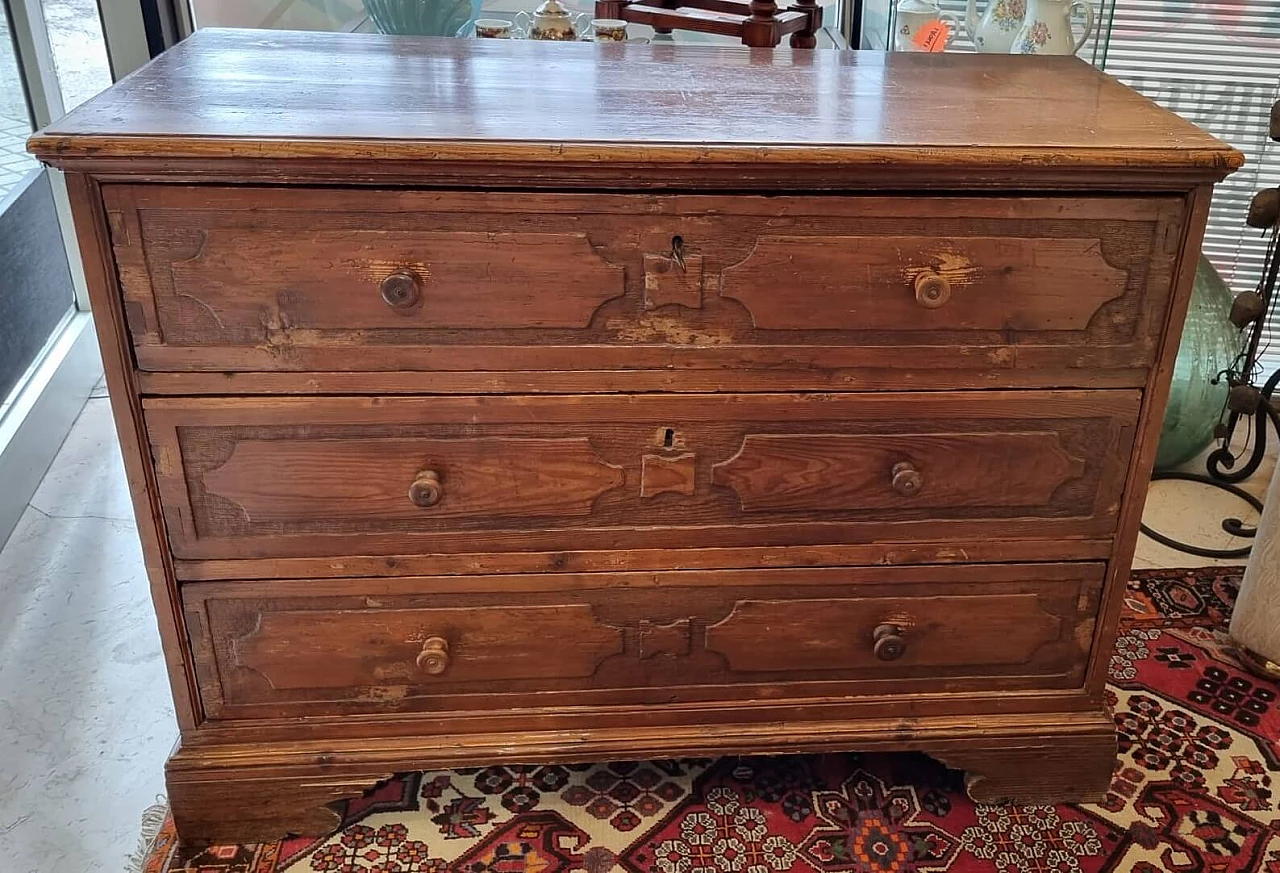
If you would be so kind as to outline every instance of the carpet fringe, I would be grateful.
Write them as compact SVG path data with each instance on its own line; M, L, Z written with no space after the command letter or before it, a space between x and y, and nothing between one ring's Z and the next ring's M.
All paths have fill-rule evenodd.
M144 810L141 817L141 831L137 849L127 857L124 873L142 873L143 867L151 852L169 813L169 809L166 798L162 795L157 795L156 803Z

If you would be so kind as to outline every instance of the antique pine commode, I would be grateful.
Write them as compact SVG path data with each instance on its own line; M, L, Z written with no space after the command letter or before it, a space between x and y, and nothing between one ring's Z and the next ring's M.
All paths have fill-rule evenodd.
M399 771L460 765L820 750L922 750L968 773L977 799L1096 798L1107 786L1116 747L1102 689L1213 183L1239 165L1241 155L1074 58L872 54L203 31L32 139L31 151L65 170L182 732L166 776L176 822L185 840L245 840L332 828L332 805Z

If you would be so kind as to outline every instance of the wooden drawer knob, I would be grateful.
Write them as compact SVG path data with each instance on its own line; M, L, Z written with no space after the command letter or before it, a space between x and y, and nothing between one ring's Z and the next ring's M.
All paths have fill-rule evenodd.
M892 624L883 624L876 627L873 633L874 645L874 652L877 658L887 661L899 659L905 653L906 645L900 626Z
M910 461L903 461L895 464L891 472L893 490L902 497L910 497L919 493L923 488L923 477Z
M423 508L428 508L437 504L443 496L442 484L439 474L433 470L424 470L419 473L409 488L409 497L414 504Z
M916 298L919 304L930 309L936 309L945 305L951 297L951 289L948 280L933 270L924 270L916 276L914 284Z
M381 296L388 306L398 310L404 310L412 308L420 302L421 296L418 278L409 272L400 271L391 274L382 280L380 286Z
M438 675L444 672L450 665L450 659L448 642L444 638L438 637L430 637L424 643L422 650L416 658L416 665L430 675Z

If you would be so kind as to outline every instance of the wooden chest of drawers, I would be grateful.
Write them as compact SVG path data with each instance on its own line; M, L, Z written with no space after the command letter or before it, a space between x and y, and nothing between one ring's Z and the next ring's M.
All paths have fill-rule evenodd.
M34 153L66 170L183 736L167 770L172 806L185 840L244 840L331 828L331 806L400 770L467 764L854 749L921 749L970 772L974 797L1039 801L1101 794L1115 755L1102 687L1213 182L1240 164L1240 155L1074 59L892 55L388 39L377 37L204 31L31 141Z

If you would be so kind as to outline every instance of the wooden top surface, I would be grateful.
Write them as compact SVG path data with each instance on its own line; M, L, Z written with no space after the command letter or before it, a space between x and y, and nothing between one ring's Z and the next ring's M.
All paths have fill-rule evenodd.
M777 50L695 46L408 38L369 35L209 29L201 31L31 139L29 150L55 164L66 158L316 158L753 163L962 164L985 167L1135 167L1222 176L1242 163L1241 154L1075 58Z

